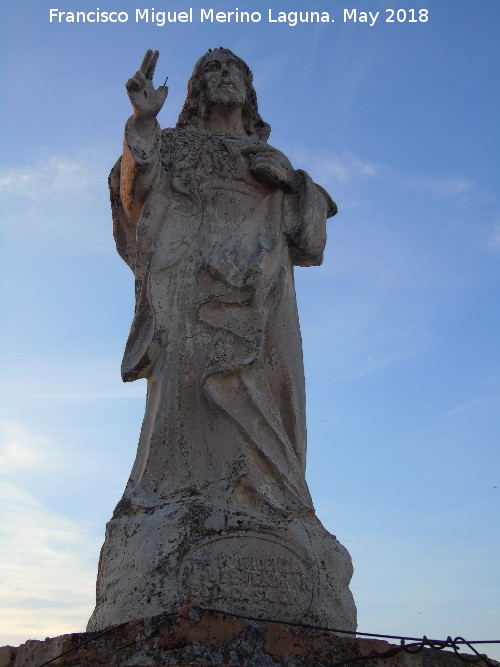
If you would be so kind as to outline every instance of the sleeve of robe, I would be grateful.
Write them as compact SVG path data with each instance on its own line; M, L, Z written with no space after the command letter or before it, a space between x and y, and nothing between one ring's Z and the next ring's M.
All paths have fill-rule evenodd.
M110 173L109 182L113 222L113 231L118 252L135 274L136 306L134 317L122 364L122 377L124 381L132 381L140 377L146 377L153 366L160 346L154 341L154 324L152 312L148 305L147 282L143 275L147 268L138 261L137 226L144 204L160 175L161 165L160 155L161 135L160 127L157 122L149 141L145 141L133 127L133 118L126 123L123 155L117 162Z
M113 230L118 252L134 272L136 271L137 250L136 235L137 224L147 197L159 176L161 167L160 153L161 139L161 131L158 123L155 124L154 130L149 140L145 140L134 128L134 120L132 116L126 123L124 140L123 155L117 162L110 173L109 182L113 221Z
M300 185L298 194L284 196L284 218L286 222L285 230L289 239L293 263L299 266L309 266L320 265L323 260L323 253L326 242L326 219L336 214L337 210L336 205L328 194L322 187L315 184L306 172L299 170Z

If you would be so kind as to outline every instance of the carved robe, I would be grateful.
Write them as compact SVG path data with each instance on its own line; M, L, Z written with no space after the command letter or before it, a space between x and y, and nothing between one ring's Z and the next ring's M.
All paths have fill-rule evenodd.
M120 508L151 508L197 495L247 507L271 506L280 511L297 511L313 508L305 479L306 434L304 381L301 342L294 285L293 266L320 265L326 237L325 222L337 209L328 194L301 171L298 194L266 185L251 174L249 148L268 144L253 137L211 132L194 128L159 130L148 145L127 125L123 156L111 173L110 184L115 236L118 251L134 272L136 280L136 309L121 369L125 382L146 376L148 383L146 409L136 459Z

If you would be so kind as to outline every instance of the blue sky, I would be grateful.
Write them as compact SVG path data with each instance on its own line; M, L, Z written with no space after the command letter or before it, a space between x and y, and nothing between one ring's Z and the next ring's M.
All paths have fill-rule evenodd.
M2 644L83 630L94 604L94 583L105 524L120 497L133 462L144 406L144 381L123 385L118 371L133 309L133 275L114 251L106 178L121 149L123 125L131 110L123 84L137 68L147 47L160 50L156 82L169 77L170 94L159 118L163 127L174 124L184 99L187 79L198 56L221 44L244 58L252 68L262 117L273 126L270 142L330 191L339 206L339 215L330 221L327 253L322 267L296 270L296 280L304 348L308 404L308 479L319 517L350 551L356 571L351 585L358 608L360 631L419 636L500 639L500 408L499 304L500 220L498 193L499 46L500 6L497 0L426 0L424 6L401 0L393 8L428 8L428 22L385 23L390 2L323 3L247 2L190 3L196 20L201 8L261 11L264 20L254 24L173 24L162 27L133 21L138 2L3 1L2 8L2 153L0 173L2 196L2 507L1 572ZM49 24L49 9L91 11L128 11L130 22L117 24ZM268 24L266 10L328 10L336 22L325 24ZM381 13L375 25L342 21L344 8ZM189 5L180 1L154 7L177 12ZM488 653L500 658L500 644Z

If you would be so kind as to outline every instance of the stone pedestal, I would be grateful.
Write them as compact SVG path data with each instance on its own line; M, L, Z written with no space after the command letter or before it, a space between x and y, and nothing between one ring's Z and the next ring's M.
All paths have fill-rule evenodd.
M398 648L383 641L341 637L333 633L310 628L265 621L254 621L240 617L220 614L192 607L184 607L178 614L158 616L129 622L103 633L78 633L40 641L29 641L18 648L8 647L0 648L0 667L38 667L50 661L51 667L96 667L103 664L109 667L185 667L193 665L197 667L338 667L363 664L368 667L462 667L464 663L460 657L448 652L425 649L413 655L401 651L387 659L359 660L363 656L385 653Z
M107 526L106 539L101 554L97 584L97 605L86 629L94 631L137 618L164 613L176 613L183 605L190 604L243 616L286 622L296 622L351 631L356 629L356 611L348 585L353 571L348 552L326 531L313 512L295 513L288 516L276 513L250 513L221 502L194 499L166 505L147 512L132 512L132 508L121 505Z

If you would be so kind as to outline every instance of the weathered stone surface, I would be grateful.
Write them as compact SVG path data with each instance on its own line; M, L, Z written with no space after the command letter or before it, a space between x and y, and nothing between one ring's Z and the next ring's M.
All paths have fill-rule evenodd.
M337 663L376 652L383 653L394 647L383 641L342 637L330 632L266 621L256 621L207 611L194 607L186 606L176 615L155 617L129 622L100 637L97 633L82 633L66 635L41 642L30 641L17 648L5 647L0 649L0 667L37 667L66 651L65 655L50 664L54 667L95 667L102 664L111 667L139 666L144 667L179 667L190 665L218 667L332 667ZM390 658L350 663L376 667L454 667L465 664L458 656L440 651L425 649L414 655L400 653Z
M194 603L240 614L355 629L356 611L348 585L353 571L348 553L317 521L305 478L306 450L305 395L301 340L294 286L294 266L320 265L326 240L326 220L337 212L331 197L304 172L293 168L286 156L266 143L271 128L260 118L250 70L244 62L225 49L215 49L199 60L189 84L188 97L176 127L161 131L155 118L167 95L166 87L153 88L152 79L158 52L147 52L141 68L126 85L135 112L126 125L123 155L109 176L117 250L134 272L136 283L136 310L122 365L123 380L148 379L146 410L134 467L122 499L108 525L99 567L96 608L87 630L98 630L120 622L163 612L176 612L183 604Z
M250 515L248 511L233 512L225 505L193 500L155 509L152 513L121 517L110 522L101 558L98 586L98 604L92 620L97 629L148 614L173 613L185 604L191 603L232 613L279 620L303 622L322 626L352 629L355 622L352 612L352 599L347 588L352 572L346 551L324 528L312 512L286 518L276 517L274 522L264 515Z

